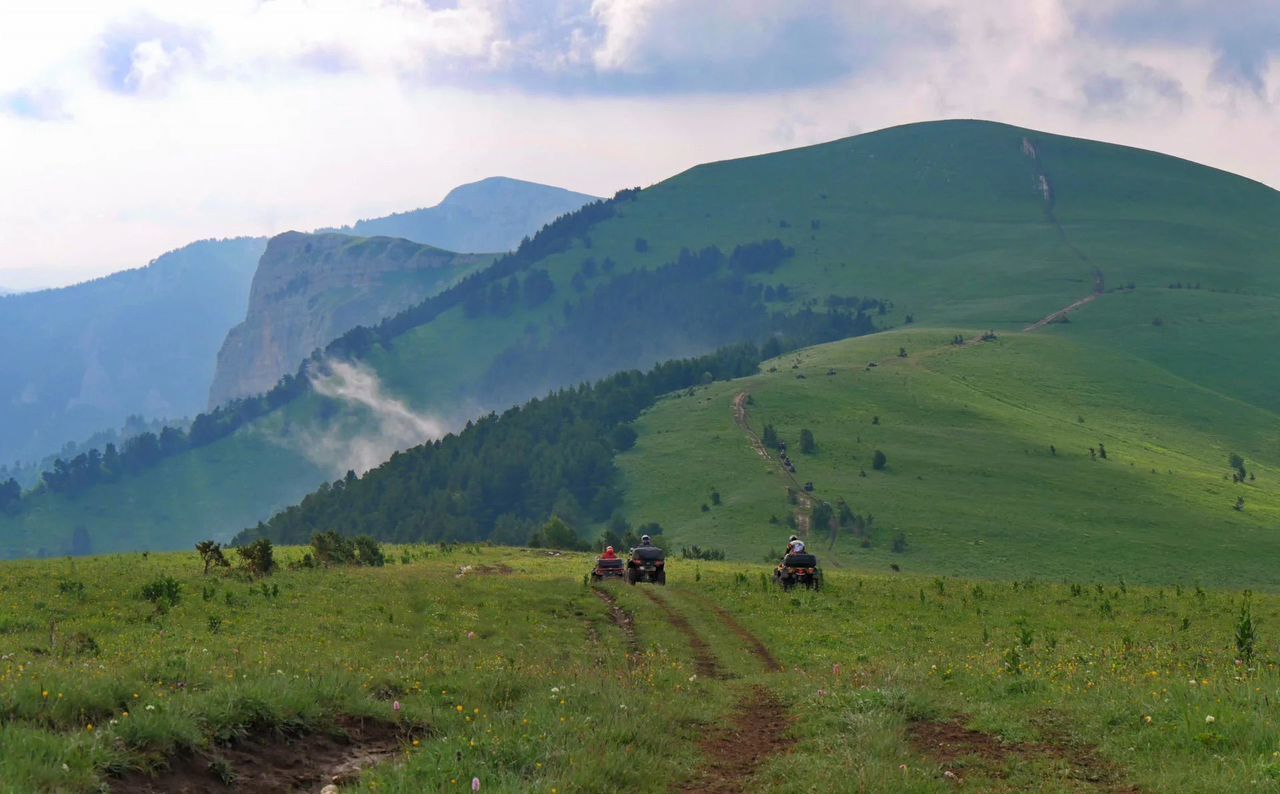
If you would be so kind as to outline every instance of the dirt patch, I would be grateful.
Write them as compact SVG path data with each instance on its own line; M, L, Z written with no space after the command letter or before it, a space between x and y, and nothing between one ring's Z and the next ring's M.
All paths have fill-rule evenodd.
M613 595L601 589L592 587L592 592L607 605L613 622L622 632L627 643L628 653L634 655L640 653L640 647L636 633L633 616L618 605Z
M663 611L666 619L690 644L694 657L696 671L700 675L712 678L723 679L729 677L720 668L714 653L709 645L693 628L686 618L674 609L666 601L647 589L642 589L643 594Z
M171 758L166 767L153 774L136 770L109 782L112 794L192 794L208 792L235 792L239 794L271 794L275 792L317 792L329 783L344 784L354 782L363 770L396 757L412 739L427 734L424 730L377 720L343 717L331 732L289 736L265 731L248 736L228 746L220 746Z
M700 595L695 595L692 597L705 607L713 611L721 620L732 631L746 644L749 649L761 662L769 672L780 672L784 669L762 641L738 622L734 616L726 610Z
M1140 792L1138 788L1123 783L1120 768L1100 756L1092 745L1072 742L1061 732L1041 726L1049 740L1044 742L1007 742L996 736L965 727L966 717L960 716L947 721L924 720L911 723L907 731L909 741L918 752L939 764L947 778L961 783L970 767L977 766L991 770L998 776L1004 776L1000 768L1014 759L1040 757L1066 764L1068 777L1080 785L1118 794Z
M738 704L727 725L714 730L700 745L708 761L696 779L678 789L683 794L710 792L714 794L733 794L746 791L751 777L769 757L786 750L795 741L786 736L792 720L783 704L766 687L756 686Z

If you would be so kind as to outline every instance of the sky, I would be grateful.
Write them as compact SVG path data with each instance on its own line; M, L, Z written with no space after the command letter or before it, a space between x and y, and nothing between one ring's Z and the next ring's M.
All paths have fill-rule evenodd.
M1280 0L296 0L6 0L0 8L0 289L60 285L143 264L192 240L316 228L436 204L452 186L500 174L606 196L623 187L651 184L699 163L811 144L907 122L945 118L983 118L1167 152L1280 186Z

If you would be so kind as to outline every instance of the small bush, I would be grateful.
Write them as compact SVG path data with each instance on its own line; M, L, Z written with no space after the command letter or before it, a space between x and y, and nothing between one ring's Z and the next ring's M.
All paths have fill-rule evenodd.
M726 557L724 550L715 549L711 548L703 549L697 545L693 545L689 547L681 547L681 557L685 559L704 560L724 560Z
M361 564L376 567L383 567L386 563L386 557L377 540L368 535L361 535L354 538L354 543L357 561Z
M891 544L891 551L895 553L905 553L908 547L908 543L905 534L899 531L894 537Z
M195 548L199 554L204 564L203 574L207 575L211 567L229 567L230 563L225 556L222 550L221 544L212 540L208 540L196 544Z
M243 560L246 568L253 576L265 576L273 572L276 566L273 553L273 547L270 541L264 537L249 544L237 548L237 552Z
M141 598L155 605L158 611L163 612L179 603L181 590L181 583L169 576L163 576L143 586L140 592Z
M876 450L873 457L873 469L880 471L885 469L887 465L887 456L880 450Z

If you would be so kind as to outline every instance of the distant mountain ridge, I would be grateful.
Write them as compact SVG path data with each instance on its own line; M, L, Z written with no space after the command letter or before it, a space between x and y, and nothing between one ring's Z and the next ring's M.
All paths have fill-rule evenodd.
M309 234L288 231L269 240L253 279L246 319L231 329L218 353L216 369L209 394L209 407L215 407L229 400L268 391L283 375L293 372L304 357L355 326L373 324L435 294L468 273L492 261L493 255L455 253L401 239L382 237L363 238L334 233Z
M62 288L0 293L0 429L0 461L30 463L123 423L131 415L153 418L193 416L207 405L218 353L232 327L246 320L251 283L268 238L200 241L162 255L147 265ZM545 222L591 199L559 188L496 177L454 189L436 208L363 221L345 229L370 236L399 230L419 244L474 251L502 251L537 231ZM376 322L379 317L355 310L362 322ZM331 291L325 299L341 303L342 295ZM460 233L450 232L451 223L459 224ZM420 287L408 291L422 298ZM368 294L352 298L367 302Z
M329 230L361 236L385 236L402 238L458 252L502 252L514 249L520 241L560 215L576 210L596 197L563 189L505 177L490 177L452 189L438 205L395 214L377 219L361 220L351 226Z
M0 456L7 461L34 459L107 428L121 425L128 416L179 417L195 414L203 407L216 353L226 330L245 313L249 284L266 241L263 237L199 241L160 256L145 267L124 271L69 287L14 294L0 298L0 406Z

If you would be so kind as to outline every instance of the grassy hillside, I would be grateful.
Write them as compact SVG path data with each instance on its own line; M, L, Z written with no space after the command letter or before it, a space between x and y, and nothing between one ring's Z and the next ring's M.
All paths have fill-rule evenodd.
M822 593L784 593L772 588L764 565L672 561L669 587L584 586L588 557L513 549L414 546L391 549L386 568L287 569L259 581L218 569L204 577L194 553L3 564L5 610L0 630L0 791L161 791L234 782L244 790L315 789L337 777L344 791L410 792L466 790L474 778L485 792L736 790L771 792L847 790L941 792L963 787L983 791L1271 791L1280 779L1272 696L1279 683L1271 640L1280 612L1276 597L1212 591L1007 583L830 569ZM303 549L276 549L279 563L297 562ZM143 599L147 585L173 598ZM1245 606L1254 638L1240 630Z
M788 516L810 512L789 503L786 488L812 481L814 499L835 504L842 498L855 514L872 516L868 549L850 525L835 534L840 565L883 571L891 562L907 570L980 576L1222 585L1274 589L1280 585L1270 561L1280 552L1280 456L1280 416L1177 375L1137 356L1095 344L1093 334L1076 335L1095 309L1129 296L1105 296L1050 333L1008 334L984 343L971 330L901 330L812 348L767 363L762 374L669 396L639 419L636 447L620 456L628 515L670 527L668 543L708 545L751 560L778 550L789 533ZM776 459L763 460L733 417L734 398L748 394L747 420L754 433L774 425L798 471L789 479ZM1242 455L1251 479L1241 485L1231 482L1230 453ZM807 540L827 552L833 532L815 525ZM803 429L811 430L818 448L810 455L799 451ZM891 542L903 532L907 550L894 554ZM878 449L888 458L883 471L872 465ZM712 489L717 489L723 504L710 507ZM1101 445L1107 457L1090 457Z
M1280 231L1272 221L1280 210L1280 194L1256 183L1166 156L982 122L941 122L895 128L805 149L700 166L614 203L609 217L573 230L572 237L521 266L514 280L545 270L555 287L549 298L505 312L471 312L459 301L402 332L361 350L388 392L415 410L455 420L505 406L558 386L738 341L692 331L699 317L693 312L668 320L662 310L697 293L678 285L663 293L656 268L676 260L681 250L717 246L727 254L739 245L776 238L795 253L772 270L748 273L736 283L727 272L717 289L700 294L708 307L736 299L731 289L768 287L777 294L757 311L793 313L834 296L885 300L881 325L1015 331L1102 287L1136 287L1132 294L1112 291L1071 318L1074 342L1130 356L1206 388L1275 412L1274 368L1257 365L1256 354L1274 335L1271 304L1280 292ZM151 534L184 545L195 538L197 522L224 537L237 530L230 512L215 509L200 516L138 516ZM315 483L282 478L259 462L245 432L189 454L215 456L299 494ZM66 539L72 529L60 521L0 519L0 535ZM647 269L650 283L644 297L604 301L611 284ZM306 437L312 409L290 403L273 421ZM206 505L216 502L205 482L174 475L173 487ZM88 509L111 518L117 501L110 487L81 496ZM274 503L238 501L235 516L254 510L264 519ZM1171 284L1200 285L1198 290L1168 289ZM1141 304L1140 314L1121 308Z

